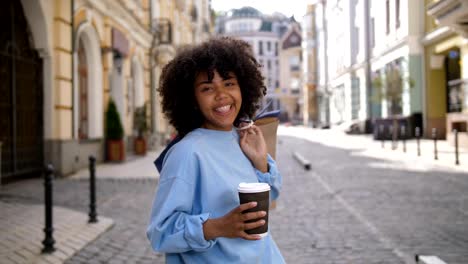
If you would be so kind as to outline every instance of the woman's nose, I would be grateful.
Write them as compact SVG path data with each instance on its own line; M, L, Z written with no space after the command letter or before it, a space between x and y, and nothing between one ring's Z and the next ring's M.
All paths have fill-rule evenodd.
M227 95L226 91L226 87L224 87L223 83L214 83L215 88L216 92L216 97L217 99L226 97Z

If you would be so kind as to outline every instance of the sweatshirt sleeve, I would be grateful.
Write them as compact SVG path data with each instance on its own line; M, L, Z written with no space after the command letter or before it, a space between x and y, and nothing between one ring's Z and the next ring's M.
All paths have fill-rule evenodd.
M194 161L189 161L175 155L165 162L161 175L161 180L153 203L150 221L146 232L152 246L155 251L169 253L178 253L190 251L204 251L214 246L215 240L205 240L203 230L203 223L210 217L209 213L191 214L196 188L194 183L187 181L186 177L189 173L193 175L198 171ZM167 173L170 173L170 177L165 177Z
M282 181L282 177L277 168L276 163L270 155L268 153L267 157L268 167L268 172L264 173L256 169L255 169L259 182L263 182L269 184L271 188L271 198L272 200L276 200L279 196L279 194L281 189Z

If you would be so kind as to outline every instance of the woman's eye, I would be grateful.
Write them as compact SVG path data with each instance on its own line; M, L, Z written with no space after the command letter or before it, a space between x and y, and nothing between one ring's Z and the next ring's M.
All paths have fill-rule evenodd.
M236 85L232 82L229 82L225 83L225 86L231 86Z
M212 89L212 87L204 86L206 87L201 87L201 92L205 92L213 90Z

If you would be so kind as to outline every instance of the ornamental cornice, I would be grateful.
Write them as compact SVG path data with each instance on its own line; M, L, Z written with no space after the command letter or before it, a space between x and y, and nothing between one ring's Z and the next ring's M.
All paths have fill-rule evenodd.
M145 48L150 48L151 44L152 36L149 30L144 27L128 10L124 8L120 1L112 0L82 0L82 2L89 6L101 15L110 18L115 21L131 35L130 39L134 39L137 43Z

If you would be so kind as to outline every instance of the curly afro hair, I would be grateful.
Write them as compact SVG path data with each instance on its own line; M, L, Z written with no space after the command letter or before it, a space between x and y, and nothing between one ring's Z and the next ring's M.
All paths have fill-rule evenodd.
M247 42L237 39L225 37L211 39L197 46L192 46L181 49L177 55L163 68L158 91L162 99L162 110L168 119L170 123L177 131L180 136L183 136L195 129L201 127L205 119L197 106L195 95L194 84L197 74L201 72L206 72L210 81L212 80L215 69L223 78L227 78L229 72L233 72L236 76L241 90L242 99L242 103L239 114L236 118L236 122L241 118L252 118L259 107L260 100L266 93L266 88L264 84L264 79L260 70L261 66L255 58L251 47Z

